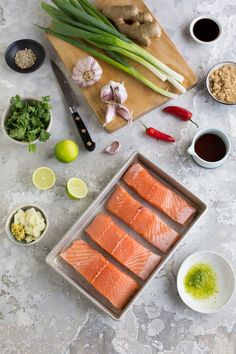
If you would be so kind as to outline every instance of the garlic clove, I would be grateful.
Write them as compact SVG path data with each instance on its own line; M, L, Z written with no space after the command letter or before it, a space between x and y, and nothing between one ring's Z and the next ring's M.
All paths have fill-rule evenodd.
M101 77L103 72L101 67L97 61L92 57L91 56L87 56L77 61L77 62L74 68L73 67L73 72L72 77L79 86L82 87L90 86L97 82Z
M115 118L116 114L116 105L112 102L107 102L107 108L106 112L105 121L103 125L103 127L107 125L109 123Z
M113 88L113 95L114 101L118 102L118 103L122 104L127 100L128 96L126 89L124 86L124 83L120 84L121 83L117 83L119 84L114 87Z
M129 109L125 106L118 103L116 105L116 113L126 120L130 122L132 122L132 114Z
M105 152L109 154L114 154L120 149L121 145L118 141L114 141L111 145L107 147L104 151Z
M105 85L101 90L100 93L100 97L103 102L109 101L113 100L113 92L110 84Z
M101 90L100 95L102 101L110 101L112 100L118 103L122 104L127 100L128 96L126 89L124 85L124 81L123 83L115 82L111 80L110 82L109 80L109 84L105 85Z

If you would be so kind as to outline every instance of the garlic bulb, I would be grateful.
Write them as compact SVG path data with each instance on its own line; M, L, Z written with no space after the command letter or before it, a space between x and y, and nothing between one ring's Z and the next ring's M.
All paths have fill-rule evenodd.
M124 81L123 83L115 82L111 80L109 83L102 88L100 94L101 100L105 102L107 101L111 101L111 100L116 102L122 104L127 100L128 96L126 89L124 85Z
M75 81L80 87L85 87L90 86L97 82L101 77L103 72L101 67L97 61L92 57L90 55L79 60L78 61L75 66L73 70L73 74L72 77Z

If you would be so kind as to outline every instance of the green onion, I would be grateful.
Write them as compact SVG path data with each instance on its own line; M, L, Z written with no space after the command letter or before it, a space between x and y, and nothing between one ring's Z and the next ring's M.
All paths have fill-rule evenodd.
M116 61L100 52L92 48L81 42L61 34L55 32L47 28L45 28L38 26L42 29L58 38L59 38L93 55L93 56L98 58L121 70L134 77L141 82L156 92L167 97L171 98L175 98L178 96L159 87L151 82L147 79L134 68L131 66L126 66L121 63Z
M144 59L163 71L167 74L172 77L176 80L181 82L184 80L183 76L177 73L161 62L148 52L136 44L120 33L109 26L100 21L84 12L74 7L70 4L62 0L52 0L53 3L62 10L66 11L66 13L71 15L74 18L76 18L86 25L91 25L96 27L107 32L107 35L110 34L114 36L118 42L114 42L114 44L119 46L140 56ZM100 42L107 43L105 40ZM111 44L113 44L112 42L108 42ZM94 38L95 42L97 40Z
M159 78L163 81L167 80L166 79L166 76L160 71L155 67L153 65L146 61L142 58L124 49L113 46L101 44L91 41L88 41L92 44L99 47L104 49L122 54L122 55L134 60L135 61L141 64L148 69Z
M80 21L86 25L90 25L98 28L103 30L109 34L109 33L129 43L133 42L116 30L112 28L108 25L95 18L94 17L89 15L78 8L75 8L72 4L68 3L63 0L51 0L60 10L65 11L66 14L71 15L72 19L76 19Z
M116 37L110 34L105 35L98 32L96 33L85 31L79 28L76 28L61 22L53 18L52 24L53 30L58 33L63 35L76 37L87 40L90 40L94 42L99 42L101 47L101 43L105 43L105 45L114 45L117 49L118 52L119 48L127 50L122 54L126 53L126 56L133 57L131 58L137 60L144 65L145 59L150 59L146 63L146 67L149 66L150 71L152 63L152 66L157 66L156 62L160 63L159 64L159 68L165 73L174 78L172 79L179 80L180 75L176 73L151 55L149 58L149 53L143 50L141 47L137 46L133 43L127 43ZM143 51L148 55L143 55ZM155 60L150 60L152 57ZM132 52L129 50L132 49Z
M117 67L133 76L155 91L169 97L176 97L176 95L167 91L162 89L148 80L128 63L125 58L126 57L135 61L147 68L154 74L163 81L167 80L181 92L186 92L185 88L179 83L183 81L183 76L171 69L144 49L136 44L118 31L104 15L92 4L87 0L51 0L58 8L53 7L43 2L42 7L52 18L52 31L46 30L50 33L76 46L85 50L90 53L95 52L97 57L108 62L112 65ZM109 56L105 55L85 44L71 38L72 37L82 39L91 44L106 51Z
M99 19L106 24L117 31L118 32L116 29L108 19L92 4L89 2L85 0L71 0L80 4L81 7L90 15L95 17Z

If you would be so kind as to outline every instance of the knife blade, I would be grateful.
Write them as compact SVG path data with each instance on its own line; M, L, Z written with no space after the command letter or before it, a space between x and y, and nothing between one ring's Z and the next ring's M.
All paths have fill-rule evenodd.
M96 145L91 138L91 137L80 115L77 110L78 102L77 98L67 79L61 70L56 63L52 60L51 59L51 63L52 69L55 75L60 87L65 99L66 103L68 104L69 110L79 133L83 143L85 147L88 151L92 151L95 149Z

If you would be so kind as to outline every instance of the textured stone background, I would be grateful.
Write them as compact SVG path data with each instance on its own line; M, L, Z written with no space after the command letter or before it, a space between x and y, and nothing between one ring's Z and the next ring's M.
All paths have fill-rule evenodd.
M213 65L224 60L236 60L236 0L167 0L147 0L148 4L199 76L199 82L196 87L173 103L186 106L194 113L194 117L201 127L215 127L224 128L232 138L232 152L226 164L217 170L206 170L196 166L185 151L197 129L190 123L186 124L161 113L160 109L147 114L142 120L149 125L153 125L176 136L178 144L170 145L148 139L143 133L142 127L136 123L112 135L105 133L84 100L79 96L81 103L81 113L97 143L97 150L91 154L84 151L82 145L78 160L70 165L59 164L51 155L55 142L63 138L77 139L77 134L65 108L61 95L49 65L49 59L57 57L43 35L31 23L48 24L48 18L40 9L39 0L0 0L0 7L4 8L5 25L0 26L0 112L2 116L11 96L17 94L35 97L48 94L52 96L54 120L50 142L40 145L35 155L28 154L26 150L8 142L0 131L0 219L2 228L7 212L19 204L35 202L39 203L47 210L50 220L49 233L38 246L26 248L15 247L2 232L0 239L0 354L11 354L142 354L232 354L236 353L235 296L227 307L218 314L206 316L193 312L182 303L176 292L176 273L181 262L192 252L204 249L217 251L227 258L235 268L236 262L235 216L236 210L235 148L236 134L236 108L217 104L206 94L204 79L207 72ZM147 289L122 321L116 322L104 315L45 264L44 258L77 218L89 205L134 150L139 150L205 200L210 208L208 212L183 245ZM16 74L7 67L4 60L5 49L12 41L26 37L39 39L47 50L47 59L40 71L27 75ZM201 46L192 41L188 33L188 25L193 18L204 13L216 16L223 24L223 39L213 46ZM53 168L58 177L56 187L49 191L41 192L33 188L30 177L34 169L43 165ZM67 200L65 193L65 181L72 176L83 178L89 186L89 196L79 203ZM116 156L105 156L102 152L105 146L115 139L122 143L122 150Z

